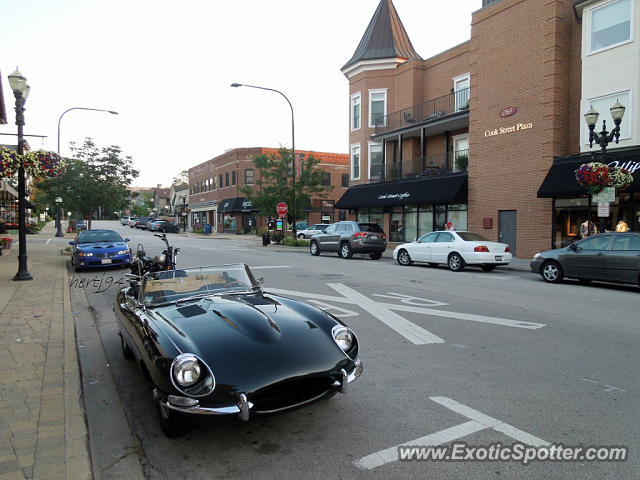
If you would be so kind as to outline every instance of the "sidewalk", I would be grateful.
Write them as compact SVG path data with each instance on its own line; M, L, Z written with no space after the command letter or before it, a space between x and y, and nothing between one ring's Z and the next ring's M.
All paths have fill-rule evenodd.
M35 280L20 282L11 280L18 269L18 254L17 235L13 235L15 244L0 257L0 479L91 479L92 475L84 413L70 294L67 282L66 257L60 255L60 246L29 242L37 235L27 235L28 270ZM52 221L37 236L49 238L56 234Z

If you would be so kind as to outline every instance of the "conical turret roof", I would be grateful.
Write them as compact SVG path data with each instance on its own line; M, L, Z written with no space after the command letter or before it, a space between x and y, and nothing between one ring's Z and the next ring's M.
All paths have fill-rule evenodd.
M422 59L414 49L408 36L391 0L381 0L352 58L342 67L343 71L358 62L365 60L394 59L398 58L409 59Z

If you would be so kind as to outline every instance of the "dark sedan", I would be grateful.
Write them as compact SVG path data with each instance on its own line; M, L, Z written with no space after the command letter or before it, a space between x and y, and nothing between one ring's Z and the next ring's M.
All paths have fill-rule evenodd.
M531 270L535 273L539 273L545 281L552 283L560 283L564 277L577 279L585 284L591 280L640 285L640 233L629 232L625 233L608 232L589 237L566 247L547 251L536 254L530 264Z
M178 233L179 229L176 224L169 221L163 220L159 220L151 223L148 227L148 231L157 231L165 233Z

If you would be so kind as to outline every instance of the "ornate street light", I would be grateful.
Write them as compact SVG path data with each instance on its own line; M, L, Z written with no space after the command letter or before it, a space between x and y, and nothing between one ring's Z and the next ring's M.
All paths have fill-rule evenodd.
M297 221L296 210L296 195L295 188L296 180L295 157L295 144L294 121L294 115L293 108L291 103L285 94L278 90L269 88L245 84L234 83L230 86L235 88L240 87L246 87L270 91L275 92L283 96L289 105L291 110L292 148L292 172L293 174L292 179L293 201L293 238L297 238L297 230L296 225Z
M19 240L18 271L13 279L19 281L32 280L33 278L28 271L27 264L26 232L25 215L26 211L25 204L26 186L24 166L21 164L18 170L18 193L19 213L18 217L19 227ZM27 84L27 79L17 70L8 77L9 83L13 91L15 98L16 124L18 127L18 153L21 157L24 153L24 135L23 135L25 103L31 89Z

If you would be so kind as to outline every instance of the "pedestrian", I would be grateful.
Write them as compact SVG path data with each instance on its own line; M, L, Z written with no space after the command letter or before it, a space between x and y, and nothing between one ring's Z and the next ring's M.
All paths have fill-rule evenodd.
M591 235L597 234L598 232L596 225L590 220L587 220L581 224L580 228L580 232L581 238L586 238Z

